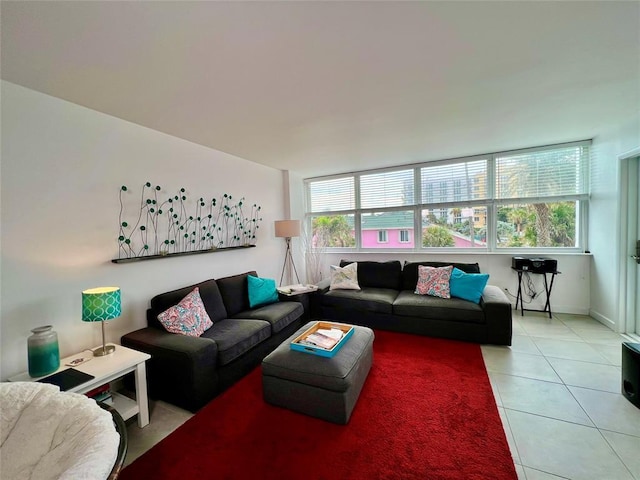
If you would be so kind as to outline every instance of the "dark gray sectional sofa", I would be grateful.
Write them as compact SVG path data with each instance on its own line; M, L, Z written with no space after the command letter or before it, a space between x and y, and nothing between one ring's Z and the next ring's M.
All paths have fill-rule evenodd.
M441 262L415 262L402 264L398 261L379 262L365 261L357 263L358 282L361 290L329 290L329 281L322 283L313 300L320 317L373 328L488 344L511 345L512 333L512 307L504 292L496 286L486 285L479 304L457 298L446 299L437 297L415 294L419 265L438 267L452 265L467 273L480 273L479 265ZM343 260L341 267L353 262Z
M282 301L250 309L247 290L247 275L257 276L255 271L233 276L209 280L155 296L151 300L147 315L148 327L124 335L120 340L122 345L150 354L151 358L147 363L147 377L150 398L163 400L194 412L260 364L263 358L267 355L301 326L304 309L300 303L293 301ZM180 302L196 285L199 289L201 298L213 325L198 338L167 332L158 320L157 315Z

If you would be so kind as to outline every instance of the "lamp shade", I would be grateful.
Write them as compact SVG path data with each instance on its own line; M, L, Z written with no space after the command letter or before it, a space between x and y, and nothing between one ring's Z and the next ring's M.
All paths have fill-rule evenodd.
M284 237L286 238L297 237L300 235L300 220L281 220L279 221L275 221L275 237Z
M121 292L119 287L99 287L82 291L82 320L88 322L110 320L121 316Z

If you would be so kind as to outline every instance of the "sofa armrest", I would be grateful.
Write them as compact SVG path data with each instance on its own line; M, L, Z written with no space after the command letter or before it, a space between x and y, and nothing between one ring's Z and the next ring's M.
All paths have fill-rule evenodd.
M511 345L512 337L512 306L504 292L498 286L487 285L484 290L480 301L480 305L483 310L487 324L488 332L488 343L500 345Z
M332 279L328 278L327 279L323 279L317 284L318 288L316 291L318 293L323 294L329 291L330 283L331 285L331 280Z
M323 279L318 282L316 290L310 294L310 305L309 310L311 319L317 319L321 318L321 312L322 296L329 291L330 283L330 279Z
M168 401L191 411L198 409L214 396L217 385L217 375L216 371L218 347L215 341L207 338L189 336L170 333L153 327L147 327L124 335L121 339L122 345L148 353L152 357L147 363L147 376L149 384L149 393L152 398L157 398Z

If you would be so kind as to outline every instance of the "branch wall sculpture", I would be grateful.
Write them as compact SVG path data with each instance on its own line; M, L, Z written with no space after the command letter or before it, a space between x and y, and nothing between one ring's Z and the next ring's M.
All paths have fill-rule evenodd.
M127 186L121 186L119 194L120 205L118 242L119 248L119 256L114 262L118 263L127 259L157 258L175 254L200 253L222 249L255 246L257 230L262 219L260 215L261 207L254 203L248 215L244 213L245 199L234 200L232 196L225 193L218 199L205 200L202 196L194 200L189 199L185 188L181 188L173 195L168 194L160 185L154 186L148 181L142 186L139 205L134 204L132 199L126 198L132 194ZM133 214L125 213L130 208L135 209Z

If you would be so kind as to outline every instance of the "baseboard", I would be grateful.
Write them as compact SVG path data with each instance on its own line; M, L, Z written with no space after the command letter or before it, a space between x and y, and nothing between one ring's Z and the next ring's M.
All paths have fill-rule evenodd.
M560 305L558 306L552 305L551 308L553 314L559 313L566 314L584 315L586 316L590 315L589 309L572 306L568 306ZM525 302L525 309L529 308L542 310L544 307L544 305L539 305L528 306ZM519 312L519 307L516 309L514 304L511 305L515 313L516 310Z
M588 315L595 319L615 332L617 331L616 328L616 324L614 321L607 317L592 309L589 309Z
M590 313L589 309L581 307L569 305L558 305L556 306L552 304L552 312L555 313L573 314L578 315L583 315L588 316Z

